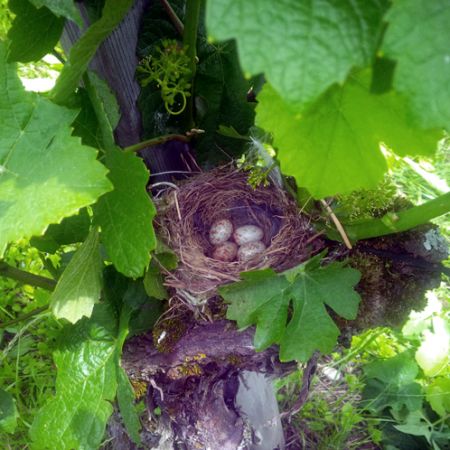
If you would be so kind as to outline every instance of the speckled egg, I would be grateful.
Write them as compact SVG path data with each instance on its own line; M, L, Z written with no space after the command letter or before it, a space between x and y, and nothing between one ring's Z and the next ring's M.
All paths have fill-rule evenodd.
M263 230L259 227L255 225L246 225L237 228L233 234L233 238L238 245L243 245L252 242L260 241L263 237Z
M263 242L259 241L251 242L241 245L237 253L238 259L242 262L246 262L250 260L256 256L262 253L266 248Z
M237 245L233 242L228 241L221 244L216 247L212 255L213 259L219 260L225 262L232 262L236 257L238 250Z
M231 236L233 232L233 226L230 220L226 219L222 219L214 222L210 228L209 237L211 244L216 245L221 244L227 241Z

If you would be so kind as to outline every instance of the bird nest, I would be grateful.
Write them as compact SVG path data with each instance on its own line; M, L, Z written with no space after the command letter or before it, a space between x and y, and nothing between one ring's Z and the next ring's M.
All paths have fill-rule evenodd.
M219 286L231 282L238 281L240 272L272 267L275 271L282 271L292 267L309 258L324 247L319 233L314 231L307 216L300 212L295 201L282 189L271 182L266 186L261 185L255 188L248 183L248 173L231 166L225 166L193 177L166 193L158 203L157 227L160 238L175 252L179 260L177 269L167 274L165 281L166 286L175 290L177 294L192 302L202 303L215 295ZM235 229L245 225L255 225L264 231L261 239L266 249L247 261L236 260L228 262L213 258L214 248L210 241L211 226L217 221L224 219L231 221Z

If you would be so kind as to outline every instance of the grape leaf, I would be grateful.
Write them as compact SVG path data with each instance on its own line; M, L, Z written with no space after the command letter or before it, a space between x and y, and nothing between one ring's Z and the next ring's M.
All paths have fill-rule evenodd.
M397 60L397 65L394 77L394 87L409 99L412 112L421 126L425 128L441 127L450 129L450 85L449 81L450 65L449 45L450 39L450 3L446 0L400 0L393 3L392 7L386 17L389 23L382 48L387 56Z
M423 393L421 385L415 382L411 382L406 384L400 385L386 383L376 378L369 378L366 383L363 393L363 402L364 408L377 414L390 407L392 413L396 415L400 413L404 407L411 411L421 409Z
M73 135L80 137L83 144L97 148L103 148L102 138L97 117L86 89L80 87L74 95L73 100L80 112L72 124L73 128Z
M43 236L37 237L33 237L30 241L31 245L37 248L41 251L49 253L54 253L62 246L84 241L89 233L90 223L90 217L85 207L78 214L67 218L63 219L61 223L50 225Z
M415 354L415 359L424 372L427 377L432 377L439 374L448 367L450 360L450 325L446 324L444 320L440 317L435 317L432 319L433 327L433 331L425 330L423 334L423 338L420 345Z
M57 103L64 103L67 99L77 87L80 79L87 68L90 61L99 46L124 18L128 10L133 3L133 0L106 0L103 10L102 17L88 28L87 30L73 46L70 51L69 57L51 93L53 100Z
M196 150L200 162L211 164L228 161L230 157L238 157L243 153L246 143L241 140L232 139L217 133L220 124L231 126L244 135L254 123L254 104L247 101L247 93L251 86L251 82L243 77L240 66L235 42L226 42L216 46L210 45L200 38L198 55L200 61L196 73L195 86L196 110L198 127L206 131L198 139ZM224 151L218 151L219 147Z
M54 360L57 367L56 393L38 413L32 425L30 432L35 448L44 449L95 449L99 447L104 435L106 423L113 410L111 403L114 399L117 387L116 374L117 345L116 341L117 329L117 322L108 304L97 304L90 319L85 318L74 325L67 325L61 332L61 341L58 349L54 354Z
M107 152L106 159L106 164L110 171L110 178L114 186L114 190L106 195L100 198L95 207L94 221L100 225L102 232L102 240L111 259L118 271L130 277L136 278L142 276L150 260L150 251L155 248L156 240L152 224L152 220L156 211L154 206L146 190L146 185L148 181L148 172L144 165L143 161L133 154L126 153L115 148Z
M102 263L99 250L99 235L97 230L93 229L86 240L76 252L60 278L54 291L51 298L51 307L55 316L59 318L64 318L74 323L84 316L90 317L95 304L100 297L102 278Z
M0 44L0 109L2 118L0 124L0 256L8 242L37 235L41 235L49 224L60 222L63 218L74 214L81 208L95 202L99 196L111 189L111 185L106 176L106 168L96 160L97 152L91 148L82 146L79 139L70 135L70 125L78 112L58 106L34 93L25 92L15 72L13 64L5 64L6 51L4 45Z
M30 0L36 8L40 8L43 6L45 6L53 12L56 16L61 16L71 20L77 24L82 29L83 24L80 13L76 7L73 0Z
M414 381L419 371L419 369L411 353L409 352L404 352L392 358L381 360L376 360L368 364L364 368L364 373L369 378L376 378L388 384L393 384L400 385L409 383Z
M0 388L0 431L7 433L12 433L16 430L18 413L14 398L10 393Z
M259 126L273 133L275 146L279 149L278 157L283 172L295 177L298 185L307 188L316 199L339 193L344 194L359 188L374 188L381 179L386 169L386 163L378 145L383 142L397 153L403 156L407 154L419 154L430 155L435 150L437 141L441 135L440 131L421 131L414 127L409 118L403 99L393 92L376 96L370 93L370 72L362 72L358 76L354 76L342 87L336 86L332 88L302 115L287 105L270 85L266 84L258 97L257 115L256 121Z
M439 377L432 380L431 384L428 385L426 389L426 397L431 406L434 411L442 417L450 413L450 378L446 377Z
M145 290L148 296L161 300L169 298L169 295L164 285L164 279L161 270L162 267L167 270L172 270L176 268L178 263L177 257L173 251L159 240L157 240L156 247L151 261L144 276L143 282Z
M87 80L87 89L99 122L104 147L106 151L106 164L110 171L109 177L113 184L114 190L101 198L95 207L94 221L102 227L102 241L116 269L127 276L136 278L142 276L150 261L150 251L155 248L156 240L152 224L152 220L156 212L155 208L146 190L149 174L142 160L135 155L121 151L114 144L113 131L119 119L117 103L114 96L104 82L93 73L89 73Z
M118 367L117 374L117 381L118 385L117 394L117 398L121 415L127 430L134 443L139 444L140 442L140 436L139 431L141 427L140 421L134 405L135 396L134 391L126 374L122 367Z
M254 344L256 349L261 350L277 342L280 346L280 359L284 361L295 360L306 361L317 349L325 353L331 351L339 334L339 330L330 317L325 306L331 307L338 315L350 320L356 318L359 296L352 288L359 280L359 272L353 269L343 267L337 263L322 267L312 264L303 264L294 271L290 270L279 275L270 269L241 274L242 281L220 288L220 293L230 305L227 312L227 318L237 321L238 327L243 328L255 323L256 329ZM288 320L288 311L291 304L293 309L292 315Z
M90 71L88 73L89 81L97 97L97 105L101 105L103 114L108 125L108 128L112 133L115 129L120 119L119 105L115 96L109 87L106 81L101 78L96 72Z
M119 107L115 96L111 91L107 83L94 72L88 71L84 79L85 84L90 104L95 115L96 126L93 124L88 124L87 128L95 130L98 127L95 133L100 139L100 147L109 150L115 148L115 142L113 132L118 123L120 118Z
M395 428L403 433L412 435L417 436L424 436L430 445L431 443L432 427L430 427L430 423L424 415L422 411L415 410L409 413L404 423L399 425L394 425Z
M25 62L36 61L52 51L58 42L64 26L64 19L56 17L50 10L44 7L38 9L27 0L9 0L9 8L16 15L7 36L10 41L8 59L9 62L16 61Z
M207 5L206 20L209 33L215 39L223 40L237 38L240 60L244 71L253 74L264 73L268 81L283 100L288 101L300 110L315 99L330 86L337 82L343 82L353 66L363 67L371 62L380 36L383 15L388 5L386 0L341 0L333 2L318 0L303 2L296 0L285 0L281 3L275 3L270 0L259 0L257 7L247 0L209 0Z

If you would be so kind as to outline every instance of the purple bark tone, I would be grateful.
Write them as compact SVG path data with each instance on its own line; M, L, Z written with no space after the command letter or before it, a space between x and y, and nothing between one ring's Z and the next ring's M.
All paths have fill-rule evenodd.
M186 449L215 448L234 450L238 448L270 450L284 446L277 403L269 400L274 396L270 380L274 376L282 376L296 369L296 363L281 363L278 359L278 350L274 346L262 352L256 352L252 343L254 332L252 327L240 333L231 322L223 320L212 323L194 324L173 346L168 353L161 353L155 346L151 335L138 336L128 341L124 349L122 363L131 380L148 382L147 404L151 410L159 406L163 415L161 420L172 428L174 442L182 442ZM260 392L255 392L255 388L259 388Z

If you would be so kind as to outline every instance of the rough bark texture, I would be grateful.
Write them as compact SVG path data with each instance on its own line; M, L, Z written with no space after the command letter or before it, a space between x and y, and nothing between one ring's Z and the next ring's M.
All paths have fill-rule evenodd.
M170 334L178 331L168 328L157 335L142 335L129 340L124 349L122 364L133 382L147 384L147 403L150 409L160 406L163 416L159 421L170 425L176 442L184 443L180 448L193 449L203 448L218 449L267 449L282 448L283 442L277 403L274 399L270 381L270 376L279 376L296 369L296 363L283 364L278 361L278 349L273 347L263 352L256 353L252 344L254 331L250 328L240 333L231 322L223 320L210 323L193 323L178 341L172 345L168 353L161 353L158 349L163 339L170 339ZM158 430L155 435L162 432Z

